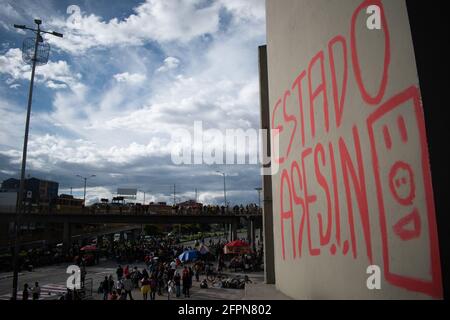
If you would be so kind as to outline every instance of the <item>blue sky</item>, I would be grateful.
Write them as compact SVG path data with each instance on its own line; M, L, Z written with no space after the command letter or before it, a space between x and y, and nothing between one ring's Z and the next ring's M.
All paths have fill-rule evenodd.
M76 175L97 175L89 183L87 197L91 203L102 197L111 197L118 187L133 187L147 191L146 200L172 201L171 185L177 184L177 202L192 198L197 187L200 201L208 203L221 203L223 199L223 179L214 171L219 170L227 172L227 199L233 203L257 202L257 194L254 188L260 185L259 167L255 165L174 165L170 158L170 138L173 131L179 129L192 130L195 121L202 121L204 129L215 128L221 130L259 128L259 108L257 47L265 43L265 23L264 0L159 0L125 1L114 0L78 1L0 1L0 167L0 180L19 175L30 70L22 61L21 48L23 39L34 34L13 28L13 24L32 26L34 17L43 20L43 29L61 32L65 38L44 37L51 47L49 64L37 68L30 133L27 174L60 182L60 192L68 193L71 186L75 195L82 196L82 182ZM80 12L67 10L70 5L79 6Z

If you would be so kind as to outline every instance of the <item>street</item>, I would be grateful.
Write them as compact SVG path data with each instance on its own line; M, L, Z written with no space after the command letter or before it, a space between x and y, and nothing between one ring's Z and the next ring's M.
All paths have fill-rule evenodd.
M65 273L69 263L36 269L31 272L23 272L19 274L19 288L18 299L22 299L22 290L25 283L32 287L37 280L42 290L40 300L47 300L58 299L65 291L66 281L69 274ZM244 298L245 290L221 288L213 286L210 282L207 289L200 289L200 283L205 277L205 275L200 275L200 282L193 280L190 299L197 300L239 300ZM116 280L116 274L117 262L102 260L99 265L87 267L86 284L88 286L92 278L93 300L102 300L102 294L98 294L97 289L106 276L112 275ZM11 296L12 273L2 273L0 276L0 300L9 300ZM254 272L247 274L253 284L261 283L265 280L262 272ZM135 289L132 293L134 300L143 300L142 295L139 289ZM162 296L156 295L156 300L168 300L167 293ZM142 263L130 265L130 268L136 266L141 270L146 266ZM232 272L230 276L240 275L244 277L244 274ZM172 297L170 299L184 299L182 295L180 298Z

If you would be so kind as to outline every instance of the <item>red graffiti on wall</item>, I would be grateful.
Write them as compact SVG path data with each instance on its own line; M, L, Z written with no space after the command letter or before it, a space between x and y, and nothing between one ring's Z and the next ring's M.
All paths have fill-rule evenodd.
M414 291L423 292L439 298L442 294L439 252L432 190L424 121L418 88L410 87L389 100L375 111L367 120L371 145L373 167L377 190L381 231L385 275L387 280L394 284ZM414 246L415 250L421 251L417 244L417 239L427 244L427 252L416 252L429 258L431 274L430 279L426 280L409 275L402 275L402 268L393 266L393 257L389 254L392 243L396 242L397 247ZM392 136L398 136L395 148L388 148L376 140L377 132L381 127L388 129ZM407 154L402 145L413 143L408 137L416 137L420 145L420 165L413 166L411 162L417 154ZM414 117L406 120L403 115L407 109L412 109ZM395 156L391 156L392 150L401 150ZM422 226L428 226L428 232L422 233ZM396 207L395 212L390 212L388 208ZM386 189L390 190L388 195L382 191ZM422 188L416 188L420 181ZM403 259L402 263L409 263ZM396 237L400 238L397 242Z
M364 256L371 265L374 258L372 241L373 223L380 223L385 279L391 284L413 291L422 292L434 297L442 297L442 292L437 234L424 122L418 88L413 86L389 99L385 99L391 56L390 34L384 9L381 0L365 0L357 7L352 16L350 30L350 43L342 34L332 38L327 45L329 64L323 49L313 56L305 69L300 71L291 85L277 101L271 116L272 129L280 129L278 134L288 142L286 150L280 150L280 158L274 160L285 166L280 175L279 191L282 259L301 259L303 255L316 256L328 253L333 256L338 254L349 255L354 259ZM384 55L383 64L379 65L381 77L380 83L375 93L370 93L363 81L364 77L356 42L356 26L359 14L372 3L381 8L384 39ZM337 136L331 132L341 127L346 114L346 97L349 80L348 72L350 58L355 81L364 104L371 105L374 111L366 120L351 125L351 132ZM429 256L430 279L423 279L423 270L403 270L402 264L414 263L415 257ZM419 243L427 252L416 252L410 261L393 257L391 247L410 249ZM378 208L369 208L367 182L369 175L376 181L376 196ZM399 151L400 146L409 146L420 142L418 148L408 148L404 150L417 150L421 156L421 165L417 166L417 154ZM362 145L360 136L368 132L370 145ZM328 94L332 97L334 118L329 115ZM297 139L301 142L302 150L296 150L293 143ZM289 107L289 103L296 106L299 119ZM372 163L366 165L363 160L371 156ZM411 100L413 110L403 106ZM326 67L329 68L331 79L326 78ZM369 215L369 210L377 210L377 214ZM344 66L339 75L337 65ZM387 208L395 208L395 212L388 212ZM307 248L307 253L302 252L303 247ZM369 151L369 156L363 157Z

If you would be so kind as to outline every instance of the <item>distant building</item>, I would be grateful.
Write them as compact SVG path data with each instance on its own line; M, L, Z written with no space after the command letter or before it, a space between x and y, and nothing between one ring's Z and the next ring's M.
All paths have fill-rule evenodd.
M52 181L43 180L35 178L30 178L25 180L24 198L31 202L33 204L39 204L50 203L57 199L58 195L59 183ZM4 192L19 192L20 180L18 179L10 178L2 182L1 190Z
M190 207L194 209L201 209L203 205L202 204L197 202L194 200L190 200L176 204L180 207L185 208Z
M72 195L62 194L56 199L56 202L57 206L72 207L82 207L84 200L75 198Z

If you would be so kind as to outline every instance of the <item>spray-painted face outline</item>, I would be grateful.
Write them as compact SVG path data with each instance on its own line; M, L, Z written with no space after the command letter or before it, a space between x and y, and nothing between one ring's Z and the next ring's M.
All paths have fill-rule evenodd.
M415 184L414 177L412 169L410 165L406 163L401 161L397 161L392 167L389 173L389 184L390 190L394 198L402 205L407 206L412 204L412 201L415 197ZM409 186L409 191L407 195L403 195L399 190L402 186ZM408 173L406 177L401 175L404 172Z

